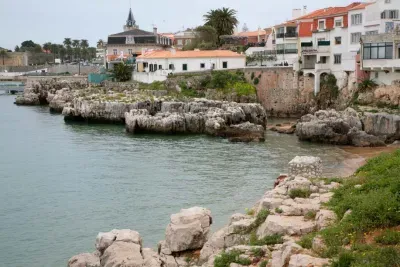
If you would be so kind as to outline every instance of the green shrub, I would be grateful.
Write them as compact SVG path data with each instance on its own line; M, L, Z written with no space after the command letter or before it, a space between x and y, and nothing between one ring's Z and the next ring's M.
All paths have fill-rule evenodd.
M339 258L332 263L332 267L351 267L353 262L355 261L355 258L351 253L347 252L339 255Z
M247 266L251 264L251 261L248 259L244 258L240 258L240 252L238 251L232 251L230 252L223 252L215 258L214 263L214 267L229 267L231 263L236 263L238 264Z
M235 72L235 73L228 71L213 71L211 76L210 87L216 89L224 89L228 88L230 84L233 84L237 82L246 82L243 72Z
M304 216L306 220L315 220L316 215L316 211L309 211L304 215L306 216Z
M245 212L246 210L246 215L253 216L254 216L255 212L255 210L253 209L247 209L246 207Z
M260 246L269 245L282 244L283 242L283 240L282 235L276 234L264 237L265 238L259 239L258 240L256 233L254 232L252 232L250 236L250 240L249 245L254 246Z
M268 263L268 260L264 260L260 262L262 263L259 264L259 267L266 267Z
M400 232L392 230L386 230L386 231L382 233L382 234L375 238L375 242L385 245L399 245L400 243Z
M256 228L261 225L261 224L265 222L266 219L270 213L269 210L263 209L261 210L260 210L256 217L256 219L254 223L253 223L255 227Z
M279 214L282 214L283 212L284 211L280 208L275 208L275 212Z
M247 96L256 94L256 88L250 84L246 82L236 82L231 86L234 90L238 96Z
M293 189L289 192L289 196L293 199L298 198L306 198L310 197L311 193L312 192L308 189L303 189L299 188L301 189Z
M301 238L297 243L302 247L307 249L311 249L312 247L312 242L317 233L313 232L303 236Z
M251 251L254 256L259 257L263 257L265 254L264 250L263 250L260 248L253 248Z
M259 78L256 77L254 80L254 85L258 85L259 83Z
M163 82L157 81L155 81L149 85L148 89L151 90L164 90L165 88L165 84Z
M358 85L358 90L361 92L365 92L372 89L376 88L379 85L372 79L363 79Z

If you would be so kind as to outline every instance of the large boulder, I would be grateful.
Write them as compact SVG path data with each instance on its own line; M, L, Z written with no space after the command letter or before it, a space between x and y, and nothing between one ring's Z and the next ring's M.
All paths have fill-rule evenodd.
M100 260L99 255L98 255L95 253L84 253L72 257L68 262L68 267L100 267Z
M384 113L366 113L363 119L364 128L366 133L368 134L385 138L388 142L392 142L396 140L400 139L400 116Z
M344 111L340 112L333 110L322 110L318 111L313 115L309 114L302 117L296 127L296 133L300 140L342 145L346 145L351 144L348 134L351 128L355 128L362 131L362 123L356 111L350 108L349 108Z
M228 127L224 127L216 131L215 135L223 137L228 138L229 141L234 142L261 142L265 141L265 130L263 126L254 124L249 122L245 122L245 123L234 125Z
M96 248L101 254L110 246L116 241L131 243L137 244L141 246L142 244L142 239L139 233L135 231L127 229L125 229L119 230L115 229L113 230L105 233L101 232L97 235L95 246Z
M54 96L55 97L50 97L48 96L47 100L49 103L50 110L53 112L57 112L61 113L63 111L64 107L67 107L72 101L74 97L73 92L68 88L63 88L65 89L58 90Z
M329 226L334 223L337 219L337 217L335 213L333 211L329 210L320 210L316 215L316 225L318 229L319 230L323 229Z
M385 136L377 136L369 134L356 128L352 128L349 132L348 135L351 141L351 144L357 147L376 147L385 146L385 142L386 138Z
M303 235L315 231L315 222L311 221L307 221L303 216L289 216L269 215L264 223L258 228L257 232L257 236L260 238L271 235L275 234L290 235Z
M212 223L211 211L207 209L198 207L194 207L189 209L182 209L180 213L175 214L171 215L171 221L166 230L166 244L172 253L176 252L180 252L197 249L201 249L208 239L210 230L210 227Z
M128 267L140 267L144 264L144 260L141 253L141 246L134 243L130 243L126 242L116 241L110 246L106 249L100 259L102 267L117 267L121 266Z
M322 174L322 162L320 158L319 157L303 156L296 156L294 159L289 162L289 177L292 178L298 176L306 178L311 178L320 177Z
M303 254L295 254L297 255L293 255L290 257L290 261L288 267L310 267L308 266L317 267L321 267L328 266L330 265L330 261L329 259L317 258L307 255Z

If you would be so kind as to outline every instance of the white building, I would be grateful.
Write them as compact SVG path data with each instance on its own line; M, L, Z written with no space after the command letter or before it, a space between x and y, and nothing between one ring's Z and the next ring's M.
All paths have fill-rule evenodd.
M365 20L363 23L364 29L362 39L361 64L360 63L362 71L367 71L371 79L374 79L377 83L389 85L395 80L400 80L400 8L400 0L379 0L365 7Z
M169 74L180 73L219 70L240 69L246 67L246 56L228 50L182 51L171 50L165 51L161 51L157 50L146 53L136 58L136 69L133 75L133 80L151 84L154 81L161 81L165 80Z

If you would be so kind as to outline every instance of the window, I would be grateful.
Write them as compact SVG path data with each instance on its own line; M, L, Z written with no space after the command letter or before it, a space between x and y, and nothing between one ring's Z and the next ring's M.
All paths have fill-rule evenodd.
M226 69L228 68L228 62L224 61L223 64L223 68Z
M318 23L318 29L321 30L325 30L325 20L320 20Z
M360 42L361 37L361 33L359 32L355 33L351 33L351 42L352 44L356 44Z
M325 38L319 38L318 37L317 42L325 41Z
M128 54L131 55L132 55L132 49L128 49Z
M187 64L183 64L182 67L182 68L183 71L187 71L188 69L188 68Z
M392 59L393 57L393 43L365 43L363 47L363 58L366 59Z
M200 63L200 67L201 69L205 68L205 63Z
M285 44L284 49L285 47L285 54L296 54L297 52L297 44L295 43L287 43L289 44Z
M174 64L169 64L169 70L174 70Z
M354 25L358 25L362 24L362 14L353 14L355 15L351 15L351 24Z
M183 40L182 39L178 39L177 42L178 45L183 45Z
M374 30L376 31L368 31L364 34L369 35L378 35L378 30Z
M374 74L375 78L375 79L379 79L379 72L375 72L375 76Z
M113 49L113 55L117 55L118 53L117 49Z
M335 19L335 28L338 28L343 26L343 19L341 18L339 19Z
M391 2L391 0L385 0L385 4L390 4Z
M188 39L186 40L185 41L186 46L187 45L191 43L191 41L192 40Z
M399 10L386 10L381 13L381 19L398 19L399 17Z
M341 64L342 55L340 54L335 54L334 57L334 64Z
M337 45L341 45L342 39L342 37L335 37L335 44Z
M283 54L284 52L285 47L284 44L277 44L276 46L277 54Z
M157 64L154 64L153 67L153 71L157 71Z
M162 65L158 65L160 66L157 68L161 70L162 69Z

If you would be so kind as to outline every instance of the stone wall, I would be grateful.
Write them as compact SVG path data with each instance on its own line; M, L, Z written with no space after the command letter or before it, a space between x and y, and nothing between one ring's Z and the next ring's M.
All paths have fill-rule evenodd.
M314 85L314 77L303 76L294 71L292 67L278 67L274 68L244 69L245 75L249 82L253 83L256 78L260 81L256 84L258 99L266 110L269 116L286 117L298 117L308 112L312 104ZM254 80L251 79L253 72L254 74Z
M45 76L37 76L33 77L27 76L25 81L27 89L28 88L30 88L35 82L46 80L53 79L57 81L65 80L69 81L78 82L87 82L87 76L51 76L53 77Z

